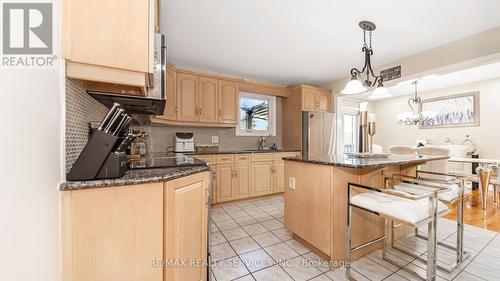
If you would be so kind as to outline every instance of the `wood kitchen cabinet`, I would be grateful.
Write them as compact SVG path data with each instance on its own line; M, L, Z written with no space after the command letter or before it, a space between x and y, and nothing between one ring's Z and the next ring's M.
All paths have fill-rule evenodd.
M238 108L239 98L239 88L238 83L224 80L219 80L219 115L218 119L219 123L232 124L237 124L238 120L239 112Z
M227 163L225 164L218 164L217 167L217 203L219 203L234 200L235 198L234 182L233 177L234 179L233 163Z
M251 195L250 188L250 154L236 154L235 157L234 171L235 171L234 181L235 195L235 199L240 199L247 198Z
M208 192L209 184L209 180L208 173L202 173L170 181L165 183L164 199L166 207L165 212L165 261L186 261L188 265L182 266L166 266L165 273L165 280L178 280L195 281L207 279L207 267L203 265L207 260L208 207L209 201L209 196Z
M219 100L218 99L218 79L203 76L199 76L199 87L197 103L198 111L198 121L204 123L217 123L218 121Z
M149 77L148 73L153 73L154 45L154 36L157 19L157 5L156 0L146 0L142 1L130 0L64 0L62 4L62 34L61 38L62 56L67 62L67 77L78 79L142 87L147 86Z
M330 106L331 101L330 94L329 90L317 88L306 86L301 86L297 89L300 91L302 102L302 111L312 111L331 112L331 104Z
M285 192L284 191L285 186L284 169L284 161L274 161L273 180L273 193Z
M163 119L175 121L177 118L177 86L177 73L174 69L169 66L167 69L166 103L164 111L164 115L158 117Z
M265 161L261 162L253 162L251 165L251 175L250 182L251 192L252 196L259 196L264 195L271 194L273 190L273 161Z
M191 121L193 122L198 120L198 110L197 106L198 92L198 76L179 72L177 75L177 115L177 121Z
M171 280L202 281L207 280L207 268L204 263L207 259L208 212L210 176L210 172L202 172L161 183L157 183L66 191L60 193L62 272L62 281L98 281L117 280L140 281L166 281ZM187 266L176 266L168 261L187 261Z
M157 267L151 266L154 260L162 261L164 244L163 231L164 220L163 183L148 184L69 191L61 192L60 209L62 228L62 281L82 281L93 280L97 281L114 280L149 281L163 281L163 270L161 266Z

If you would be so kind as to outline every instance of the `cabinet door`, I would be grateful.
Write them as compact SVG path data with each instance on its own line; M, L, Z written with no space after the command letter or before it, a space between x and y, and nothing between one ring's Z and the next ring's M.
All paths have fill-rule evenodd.
M303 87L302 90L302 111L315 111L316 109L316 105L315 107L316 102L315 99L315 93L314 89L310 88Z
M217 203L233 200L235 199L235 197L233 185L234 181L233 182L234 175L233 168L233 164L218 164L217 167Z
M92 189L72 191L65 191L61 193L62 260L62 280L84 281L91 280L97 281L116 280L139 281L163 281L163 269L160 265L156 267L151 265L153 260L163 261L163 205L163 183L125 186L99 189Z
M273 178L273 193L284 192L285 185L284 174L284 161L275 161L274 163Z
M177 121L197 121L198 116L197 113L197 104L198 82L198 77L195 75L183 73L177 73L177 110L178 108L177 117Z
M238 120L239 112L239 87L238 83L223 80L219 80L219 114L218 119L219 123L223 123L236 124Z
M251 196L257 196L264 195L272 193L272 188L273 176L272 171L273 165L273 161L267 161L263 162L251 162Z
M186 265L165 264L165 280L178 280L195 281L206 280L207 268L203 263L207 258L207 252L208 198L209 173L204 172L165 183L165 261L187 261ZM200 264L191 264L191 262L200 262Z
M218 123L218 80L213 78L199 76L199 82L198 105L198 109L199 121L203 123Z
M325 112L329 112L331 111L330 100L330 94L328 91L324 90L318 90L317 95L317 100L316 104L318 105L318 110L321 111Z
M177 93L176 89L177 79L177 74L174 69L168 68L167 72L166 105L165 106L164 114L158 118L175 121L177 118L177 114L176 110L177 104Z
M152 18L154 6L153 0L140 1L134 0L67 0L62 2L62 54L66 60L87 64L146 73L152 71L152 53L150 49L154 30L154 19Z
M250 194L250 167L248 163L242 163L238 164L235 164L235 181L234 185L235 193L235 199L247 198Z

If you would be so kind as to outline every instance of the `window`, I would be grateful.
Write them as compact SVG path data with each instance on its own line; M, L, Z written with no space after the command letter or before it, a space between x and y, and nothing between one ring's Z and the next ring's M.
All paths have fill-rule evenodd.
M358 112L353 110L342 110L342 134L343 152L355 152L357 147L358 133Z
M276 101L276 97L252 93L240 92L239 108L240 114L238 126L236 129L236 135L243 136L263 136L276 135L275 121Z

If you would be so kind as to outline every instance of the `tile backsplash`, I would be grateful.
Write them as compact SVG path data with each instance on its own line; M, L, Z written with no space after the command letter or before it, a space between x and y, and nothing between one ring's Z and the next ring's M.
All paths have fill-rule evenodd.
M88 141L90 136L89 122L94 121L100 121L105 115L107 111L107 108L87 94L85 90L83 81L66 78L65 97L65 105L66 109L65 114L65 133L66 153L65 157L66 163L66 170L68 173L72 166Z
M159 153L166 152L173 149L174 143L174 136L175 132L190 132L194 133L194 138L195 144L211 144L212 136L218 136L219 140L219 150L232 150L257 149L260 137L252 136L236 136L235 132L235 128L220 128L198 127L165 126L153 124L143 125L143 129L149 133L148 141L148 151L154 153ZM281 98L277 98L276 103L276 136L266 137L267 141L266 146L271 146L274 142L280 149L282 144L281 115L282 105Z

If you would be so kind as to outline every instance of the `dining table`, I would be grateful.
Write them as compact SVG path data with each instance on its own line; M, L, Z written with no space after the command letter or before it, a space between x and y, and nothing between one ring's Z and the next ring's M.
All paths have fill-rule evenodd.
M478 167L476 168L477 180L478 180L481 194L481 201L482 209L485 210L487 209L487 203L489 187L490 183L492 183L492 173L494 169L498 169L500 165L500 160L496 159L490 159L468 158L449 158L447 162L462 163L467 163L478 164ZM498 185L496 181L494 184L493 182L494 190L494 196L493 196L495 203L497 196L497 187Z

